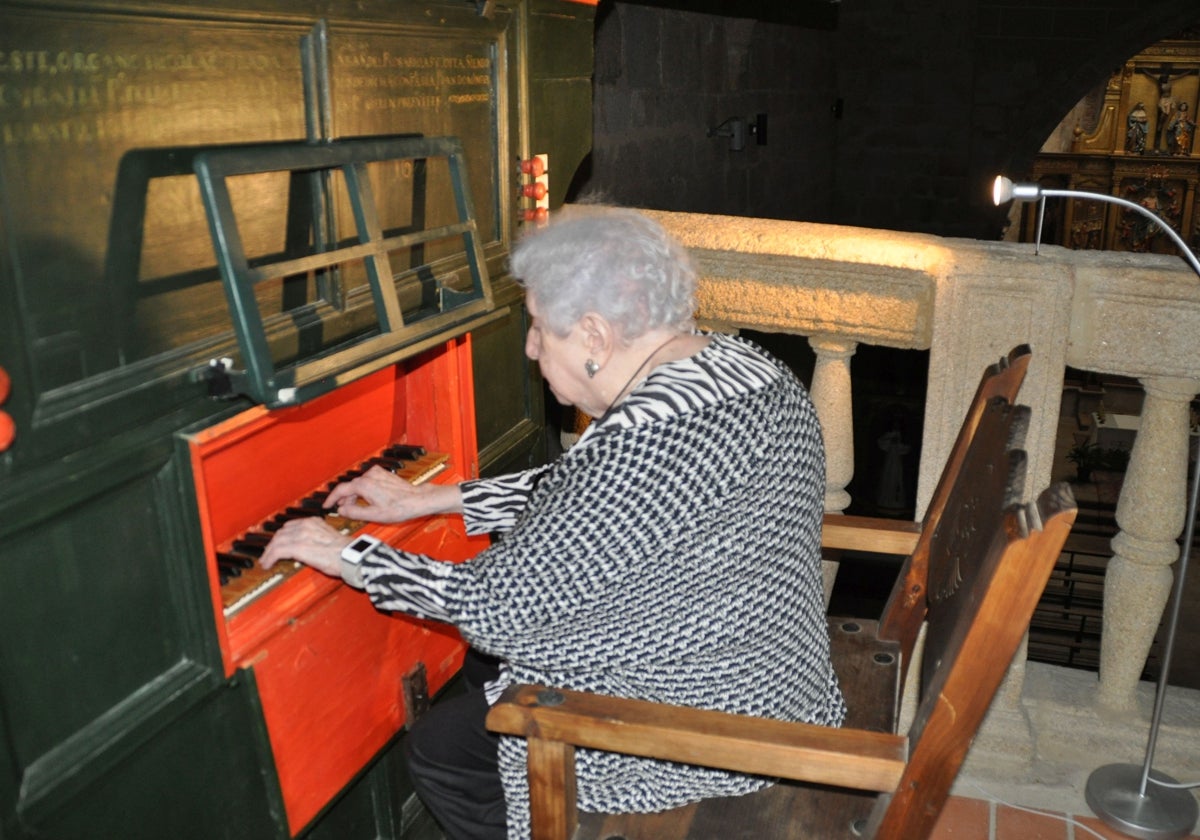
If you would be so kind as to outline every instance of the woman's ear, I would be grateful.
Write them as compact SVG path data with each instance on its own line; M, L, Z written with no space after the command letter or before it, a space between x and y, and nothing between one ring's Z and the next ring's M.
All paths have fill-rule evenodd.
M604 316L594 312L587 312L580 318L579 325L587 351L593 359L602 365L606 363L614 348L615 342L615 335L612 325Z

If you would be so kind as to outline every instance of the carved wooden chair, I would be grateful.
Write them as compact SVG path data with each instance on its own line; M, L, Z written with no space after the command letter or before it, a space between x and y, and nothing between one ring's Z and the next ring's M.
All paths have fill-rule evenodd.
M881 619L829 618L833 660L850 711L843 727L835 729L537 686L510 687L488 716L490 729L527 738L534 839L596 838L636 840L877 837L911 840L929 836L970 744L1024 634L1033 611L1075 518L1074 502L1065 483L1047 489L1034 503L1021 504L1026 457L1019 449L1029 417L1028 409L1010 404L1029 357L1026 349L986 372L918 533L906 525L851 517L826 518L832 545L874 551L899 546L909 554ZM662 813L611 815L580 813L575 806L574 751L577 747L615 751L780 778L777 784L747 796L711 799ZM928 622L920 680L921 699L907 734L896 734L901 688L923 619Z

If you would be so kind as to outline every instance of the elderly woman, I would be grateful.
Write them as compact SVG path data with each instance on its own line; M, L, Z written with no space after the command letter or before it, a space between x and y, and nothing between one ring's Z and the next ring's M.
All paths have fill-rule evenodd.
M825 461L819 425L807 393L789 370L746 340L697 332L693 323L695 275L685 252L657 224L632 210L576 210L515 245L511 271L524 283L531 322L525 347L558 399L596 418L576 444L554 463L516 475L445 485L413 486L378 468L331 491L326 503L355 518L388 523L435 513L461 513L470 532L501 532L503 537L466 564L451 564L341 535L318 520L302 519L284 526L263 555L264 566L291 557L366 590L377 607L455 624L475 649L499 658L499 671L491 682L434 706L409 735L409 761L417 791L451 838L521 838L529 832L523 741L488 734L483 722L489 705L509 683L526 682L829 725L840 725L845 708L831 667L823 608L819 549ZM577 753L578 799L583 810L644 811L665 809L706 797L746 793L770 783L766 779L593 751Z

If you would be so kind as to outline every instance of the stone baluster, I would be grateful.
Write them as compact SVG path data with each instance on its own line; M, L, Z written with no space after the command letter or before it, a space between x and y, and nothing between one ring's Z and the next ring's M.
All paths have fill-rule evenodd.
M810 392L821 423L826 455L826 487L824 507L826 513L841 513L849 506L850 496L845 488L853 476L854 468L853 422L850 359L858 345L854 341L829 335L809 337L809 343L816 355L814 373ZM823 565L825 600L828 605L838 567L838 563L826 561Z
M849 506L850 496L845 489L854 473L854 447L850 360L858 345L854 341L827 335L810 337L809 343L817 356L811 389L811 395L821 422L826 454L826 479L825 512L841 513Z
M1112 541L1113 555L1105 576L1098 704L1114 711L1132 711L1136 706L1137 686L1172 587L1173 577L1170 565L1180 556L1177 541L1185 519L1190 417L1189 402L1200 386L1196 381L1172 378L1144 378L1145 397L1140 422L1116 511L1116 520L1120 530Z

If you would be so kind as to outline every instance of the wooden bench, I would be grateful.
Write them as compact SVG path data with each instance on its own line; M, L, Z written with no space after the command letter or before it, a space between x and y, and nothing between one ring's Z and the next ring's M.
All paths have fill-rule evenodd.
M1028 360L1028 348L1019 348L1007 361L986 371L921 526L853 517L827 517L828 546L872 551L897 550L909 554L881 618L830 618L831 652L849 710L843 728L821 727L537 686L510 687L488 715L488 726L497 732L527 737L534 839L597 838L643 840L877 837L913 840L929 836L980 723L1012 659L1074 519L1074 502L1065 483L1047 489L1034 503L1022 504L1025 457L1019 448L1028 422L1029 410L1011 404ZM574 800L574 750L578 747L614 751L780 778L777 784L747 796L711 799L662 813L607 815L578 812ZM922 622L927 622L919 704L907 734L896 734L901 691Z

